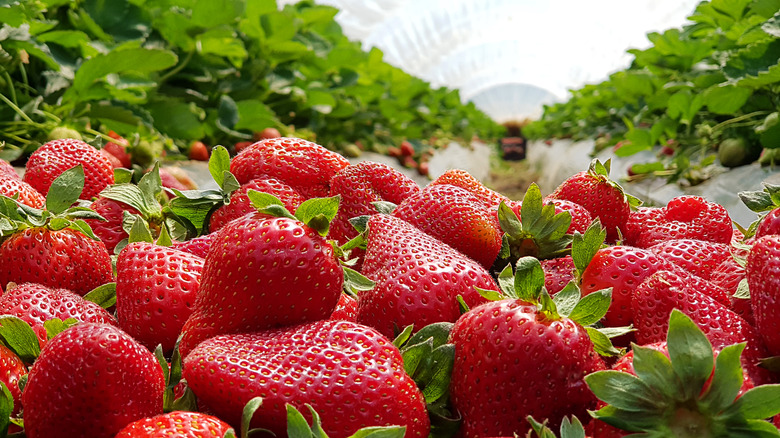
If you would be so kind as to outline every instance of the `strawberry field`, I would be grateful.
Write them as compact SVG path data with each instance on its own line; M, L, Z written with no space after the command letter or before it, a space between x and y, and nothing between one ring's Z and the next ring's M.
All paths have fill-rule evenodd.
M365 151L386 153L421 171L434 150L452 141L494 140L503 130L473 106L461 104L457 91L435 88L383 62L378 49L367 53L345 38L333 20L335 9L304 2L280 10L274 1L163 0L96 1L33 0L0 5L0 341L0 437L292 437L540 437L780 437L780 186L766 183L759 191L735 191L755 221L735 221L725 207L703 196L677 196L662 205L649 206L616 181L625 169L612 169L613 161L595 159L548 190L532 183L523 196L510 197L489 188L467 171L451 168L420 184L394 166L372 161L350 162L347 158ZM633 171L692 183L714 162L711 154L727 140L750 153L775 150L777 0L717 0L699 5L690 28L653 35L654 47L637 53L633 67L575 93L572 101L554 106L525 131L539 137L596 138L619 155L658 149L660 160ZM184 157L205 161L209 182L200 187L167 163Z

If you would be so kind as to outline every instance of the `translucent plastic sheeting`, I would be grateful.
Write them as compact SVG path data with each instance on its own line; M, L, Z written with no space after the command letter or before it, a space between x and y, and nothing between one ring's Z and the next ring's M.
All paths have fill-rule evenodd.
M365 48L378 47L384 52L386 61L435 85L460 89L462 100L472 101L499 122L538 116L544 103L568 98L568 90L603 80L612 72L626 67L632 58L625 51L633 47L641 48L649 46L646 33L681 26L694 9L699 0L547 0L317 0L340 9L336 17L348 37L362 41Z

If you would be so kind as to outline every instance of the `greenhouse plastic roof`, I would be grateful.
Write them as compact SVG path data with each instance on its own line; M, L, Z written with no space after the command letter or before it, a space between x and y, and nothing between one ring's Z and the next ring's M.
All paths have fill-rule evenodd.
M348 37L362 42L365 49L376 47L383 51L387 62L435 85L459 89L463 101L473 101L477 106L499 122L539 117L545 104L566 100L569 90L606 79L609 74L628 66L632 58L626 49L650 47L646 33L681 26L694 10L698 0L547 0L316 0L341 10L335 17ZM279 1L283 4L295 1Z

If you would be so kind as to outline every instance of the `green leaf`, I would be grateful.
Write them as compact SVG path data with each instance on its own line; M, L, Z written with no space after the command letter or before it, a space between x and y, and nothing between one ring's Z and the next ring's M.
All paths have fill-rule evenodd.
M775 204L770 194L764 191L744 191L737 194L742 201L750 210L758 213L762 212L769 211L775 208Z
M577 322L583 326L588 326L594 324L602 319L609 309L611 302L612 288L607 288L589 294L581 298L572 311L569 318Z
M342 266L345 278L344 285L349 291L356 295L360 292L372 290L375 287L376 283L360 273L346 266Z
M433 323L426 326L421 329L410 338L408 344L413 345L432 339L434 348L437 348L447 343L449 336L454 324L449 322L440 322L436 323Z
M137 215L133 215L135 216L135 220L128 234L129 235L128 240L130 243L137 242L141 242L154 243L154 238L145 220Z
M572 246L572 257L575 267L580 275L580 277L595 255L603 245L607 235L606 230L601 224L600 220L597 218L589 225L584 234L575 233L573 237Z
M590 339L593 344L594 351L600 355L605 356L616 356L621 354L621 352L615 348L606 334L602 333L601 329L596 329L592 327L585 327L586 330Z
M153 353L158 362L163 372L164 380L166 388L170 381L170 367L165 357L161 344L158 344Z
M498 208L498 217L500 226L503 231L510 235L516 236L521 234L523 230L521 221L513 210L502 200Z
M742 418L751 419L763 419L770 418L780 413L780 384L766 384L752 388L741 396L734 404L729 407L725 413L727 415L738 412Z
M780 147L780 113L774 112L767 116L761 125L756 126L755 130L759 135L759 141L765 148L772 149Z
M727 115L734 114L745 104L753 93L751 89L731 85L717 84L704 91L704 101L710 112L717 114L723 114Z
M64 321L58 318L51 318L53 319L45 320L43 326L46 331L47 335L47 339L51 339L60 333L75 325L79 323L78 319L72 318L68 318Z
M535 223L542 215L543 204L543 200L539 186L534 183L532 183L527 190L524 196L520 213L520 218L523 225L524 226Z
M0 395L0 437L6 437L7 435L8 429L11 423L10 419L14 406L14 401L13 396L4 382L0 382L0 390L2 395Z
M703 386L713 371L714 363L712 346L703 333L690 318L675 308L671 313L667 338L668 350L672 365L680 381L685 383L682 389L687 397L695 397L700 393Z
M456 301L458 302L460 315L462 315L470 311L470 309L468 305L463 298L459 293L456 297Z
M385 201L376 201L371 203L377 212L381 214L391 215L397 207L397 205L391 202Z
M160 228L160 233L156 241L156 245L166 247L170 247L173 243L170 234L168 230L168 225L165 223L163 223Z
M576 416L572 416L571 422L567 416L563 418L561 425L561 438L584 438L586 437L584 428L581 422Z
M581 297L581 292L578 286L573 282L569 282L563 289L553 296L553 299L560 315L564 317L570 317L570 315L580 301Z
M114 168L114 180L115 184L122 184L131 183L134 172L133 170L122 168Z
M68 227L69 228L80 232L87 236L93 240L98 240L98 237L94 233L91 227L88 223L81 219L77 219L72 221Z
M62 213L78 201L84 186L85 179L83 165L80 164L65 171L52 182L46 197L46 209L52 213L57 215Z
M635 331L635 329L631 326L624 326L620 327L603 327L595 329L608 338L611 339L622 336Z
M242 413L241 426L240 425L241 431L241 438L247 438L248 436L250 424L255 412L262 406L263 400L261 397L255 397L250 400L245 406ZM288 419L290 414L289 409L290 405L288 405ZM288 435L291 437L294 435ZM305 418L304 421L305 424Z
M664 353L654 349L635 345L631 345L634 356L633 365L637 376L650 387L662 395L668 400L672 399L674 393L683 383L678 380L670 361Z
M348 438L402 438L405 436L406 426L372 426L360 429Z
M518 299L531 303L537 303L545 281L544 276L544 272L538 259L528 256L519 259L516 265L515 274L514 286Z
M295 217L302 222L315 230L322 236L326 236L328 232L330 224L337 214L341 198L340 195L327 198L314 198L304 201L297 209L295 213Z
M254 207L259 211L263 213L270 214L276 217L286 217L292 219L298 219L297 217L292 215L284 206L281 200L273 195L267 193L259 192L255 190L248 190L247 195Z
M738 284L737 288L733 296L734 298L741 299L750 299L750 294L749 285L747 279L743 278Z
M224 180L224 172L230 172L230 155L226 148L222 146L215 146L212 150L208 163L208 168L212 177L219 187L222 187Z
M178 398L174 400L171 406L171 411L177 411L198 412L197 398L193 391L189 387L185 387L184 393Z
M23 362L28 364L33 363L40 353L40 345L37 337L31 326L16 316L6 315L0 316L0 336L9 349L19 356Z
M427 404L431 404L438 401L448 394L450 382L455 356L455 344L444 344L435 348L431 354L433 372L430 377L424 384L423 393Z
M208 28L226 24L232 24L242 14L244 7L241 1L235 0L195 0L192 7L192 25Z
M741 355L745 348L746 344L742 343L725 347L718 355L716 359L714 374L708 390L702 399L702 402L707 405L711 412L721 412L733 403L737 396L743 384L743 373L740 360Z
M157 196L162 193L162 183L159 171L159 161L156 161L153 166L152 170L142 176L138 183L138 189L143 200L142 208L135 207L144 215L150 216L160 211L161 207L157 199Z
M500 290L502 294L506 297L517 298L514 282L515 282L515 277L514 272L511 265L507 264L498 276L497 281Z
M393 341L393 345L400 349L407 343L412 334L414 327L413 323L405 327Z
M475 286L474 289L484 298L489 301L499 301L508 297L499 292L491 290L480 288Z
M414 377L421 363L430 356L433 350L433 339L430 338L425 341L417 344L407 346L402 353L405 371L410 376Z
M658 410L663 407L663 400L659 399L658 394L641 380L637 377L621 371L608 370L600 371L585 376L586 383L597 398L616 408L628 411L635 412Z

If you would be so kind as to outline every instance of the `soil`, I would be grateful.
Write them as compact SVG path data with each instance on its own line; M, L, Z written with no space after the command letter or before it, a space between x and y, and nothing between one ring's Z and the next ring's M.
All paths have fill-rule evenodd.
M496 158L492 160L489 174L487 180L483 183L488 187L503 194L513 200L521 200L530 184L536 181L539 175L533 169L527 160L517 161L507 161Z

